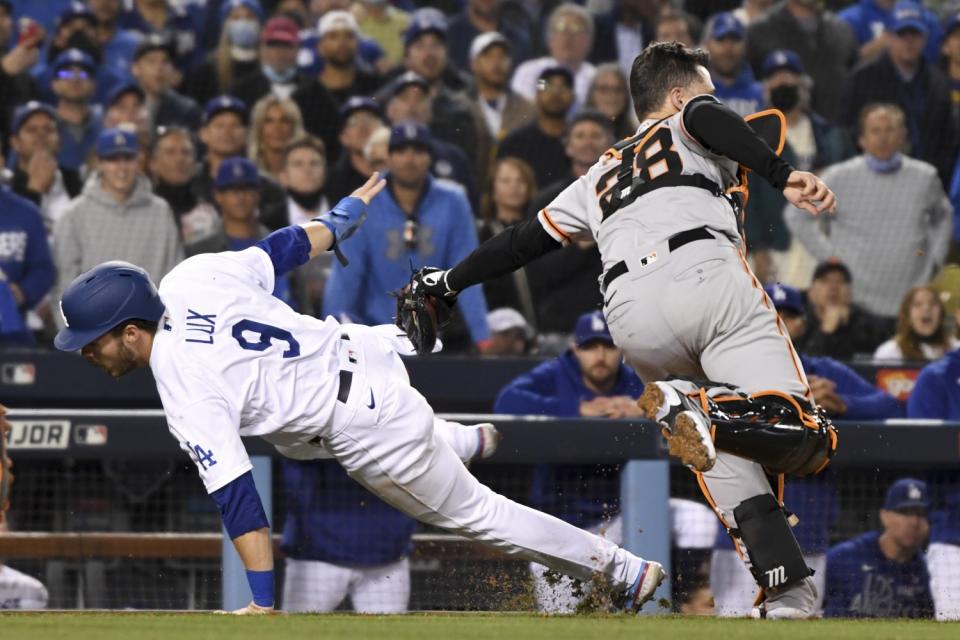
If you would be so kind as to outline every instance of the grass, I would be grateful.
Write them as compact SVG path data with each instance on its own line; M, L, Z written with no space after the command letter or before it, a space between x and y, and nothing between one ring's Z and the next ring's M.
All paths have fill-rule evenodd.
M758 640L797 639L825 640L870 639L936 640L960 637L960 624L902 620L884 621L827 620L792 622L662 616L658 617L604 616L550 617L531 614L412 614L400 616L316 615L289 615L247 618L201 614L110 612L48 613L0 613L0 637L13 639L170 640L219 639L232 640L289 640L300 638L367 640L432 640L436 638L455 640L487 639L602 640L665 638L687 640Z

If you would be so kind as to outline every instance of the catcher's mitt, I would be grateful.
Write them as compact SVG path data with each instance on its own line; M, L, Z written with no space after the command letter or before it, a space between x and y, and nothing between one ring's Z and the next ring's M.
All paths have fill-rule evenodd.
M4 522L4 514L9 506L9 500L10 488L13 482L12 467L12 461L6 456L6 442L7 432L10 427L4 416L6 412L5 406L0 405L0 523Z
M431 353L436 343L439 330L447 325L452 314L453 301L440 298L428 293L423 283L423 276L439 270L430 268L423 268L413 272L410 284L393 293L397 300L396 325L404 331L418 354Z

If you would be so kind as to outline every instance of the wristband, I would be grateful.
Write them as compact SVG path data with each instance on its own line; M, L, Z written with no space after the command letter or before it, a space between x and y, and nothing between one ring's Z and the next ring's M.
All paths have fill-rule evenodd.
M253 596L253 602L260 607L274 607L274 570L262 571L256 571L246 570L248 582Z

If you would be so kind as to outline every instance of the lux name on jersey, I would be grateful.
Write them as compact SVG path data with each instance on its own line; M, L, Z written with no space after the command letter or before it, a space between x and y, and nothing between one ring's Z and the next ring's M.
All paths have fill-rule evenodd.
M205 314L188 308L188 313L185 324L186 326L186 336L185 341L204 344L213 344L216 326L215 322L216 314Z

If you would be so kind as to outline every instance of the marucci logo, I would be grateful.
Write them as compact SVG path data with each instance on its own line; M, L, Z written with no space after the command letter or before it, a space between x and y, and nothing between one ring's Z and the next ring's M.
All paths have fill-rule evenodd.
M783 584L786 582L786 573L784 565L781 565L765 572L768 582L768 588L774 588Z

